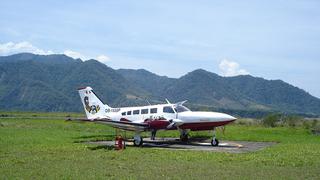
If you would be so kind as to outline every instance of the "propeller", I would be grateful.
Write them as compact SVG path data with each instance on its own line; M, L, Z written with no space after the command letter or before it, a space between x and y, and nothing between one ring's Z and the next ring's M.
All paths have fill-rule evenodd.
M188 101L189 100L185 100L180 102L175 103L176 106L182 105Z
M173 119L169 120L170 123L167 127L167 129L171 129L173 127L178 126L182 124L182 121L179 119Z

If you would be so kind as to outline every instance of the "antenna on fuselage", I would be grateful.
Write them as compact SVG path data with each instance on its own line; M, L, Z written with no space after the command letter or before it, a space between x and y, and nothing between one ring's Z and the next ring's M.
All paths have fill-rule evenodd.
M165 99L168 104L171 104L167 98Z
M149 101L146 99L145 99L148 104L151 105Z

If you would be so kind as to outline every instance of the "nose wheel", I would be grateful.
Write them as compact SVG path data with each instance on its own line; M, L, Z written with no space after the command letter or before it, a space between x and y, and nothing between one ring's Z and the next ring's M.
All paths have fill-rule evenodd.
M218 138L217 140L216 137L215 127L213 130L213 136L211 141L211 145L214 146L218 146L219 144Z
M211 145L214 146L218 146L219 144L219 143L218 139L212 139L211 141Z

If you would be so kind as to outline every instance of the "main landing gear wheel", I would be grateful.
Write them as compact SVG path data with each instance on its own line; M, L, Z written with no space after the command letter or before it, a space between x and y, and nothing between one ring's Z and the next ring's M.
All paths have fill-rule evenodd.
M211 141L211 145L214 146L218 146L219 144L219 142L217 138L216 140L216 135L215 128L213 128L213 136Z
M180 140L183 142L187 142L188 140L188 135L180 135Z
M143 138L140 136L135 136L133 142L135 147L136 146L142 146L143 142Z
M151 133L151 137L150 138L151 140L155 140L156 133L157 131L156 130L152 130Z
M188 131L184 129L183 130L179 130L180 132L180 140L183 142L187 142L189 139L188 135Z
M218 146L219 144L219 143L218 139L212 139L211 141L211 145L214 146Z

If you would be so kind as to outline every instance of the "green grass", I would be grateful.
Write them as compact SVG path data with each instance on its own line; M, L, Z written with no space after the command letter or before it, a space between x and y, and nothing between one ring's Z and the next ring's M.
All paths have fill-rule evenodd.
M50 117L59 118L57 117L63 118L70 117L77 118L81 118L85 117L85 115L84 113L68 112L31 112L25 111L21 112L17 111L0 111L0 117L9 117L26 118L33 118L46 117Z
M81 123L67 122L63 120L0 118L0 179L86 179L90 178L95 179L156 179L160 178L185 179L291 179L320 179L320 136L313 135L307 130L300 128L290 128L284 127L268 128L257 126L232 125L227 127L224 135L218 131L219 139L258 141L267 141L280 142L276 145L256 152L236 154L217 152L191 151L182 151L129 147L123 151L115 151L102 146L84 144L78 142L90 140L113 139L114 130L108 126L91 123ZM178 132L174 131L159 132L159 136L178 136ZM194 136L209 136L208 132L194 132ZM44 116L49 114L40 114Z

